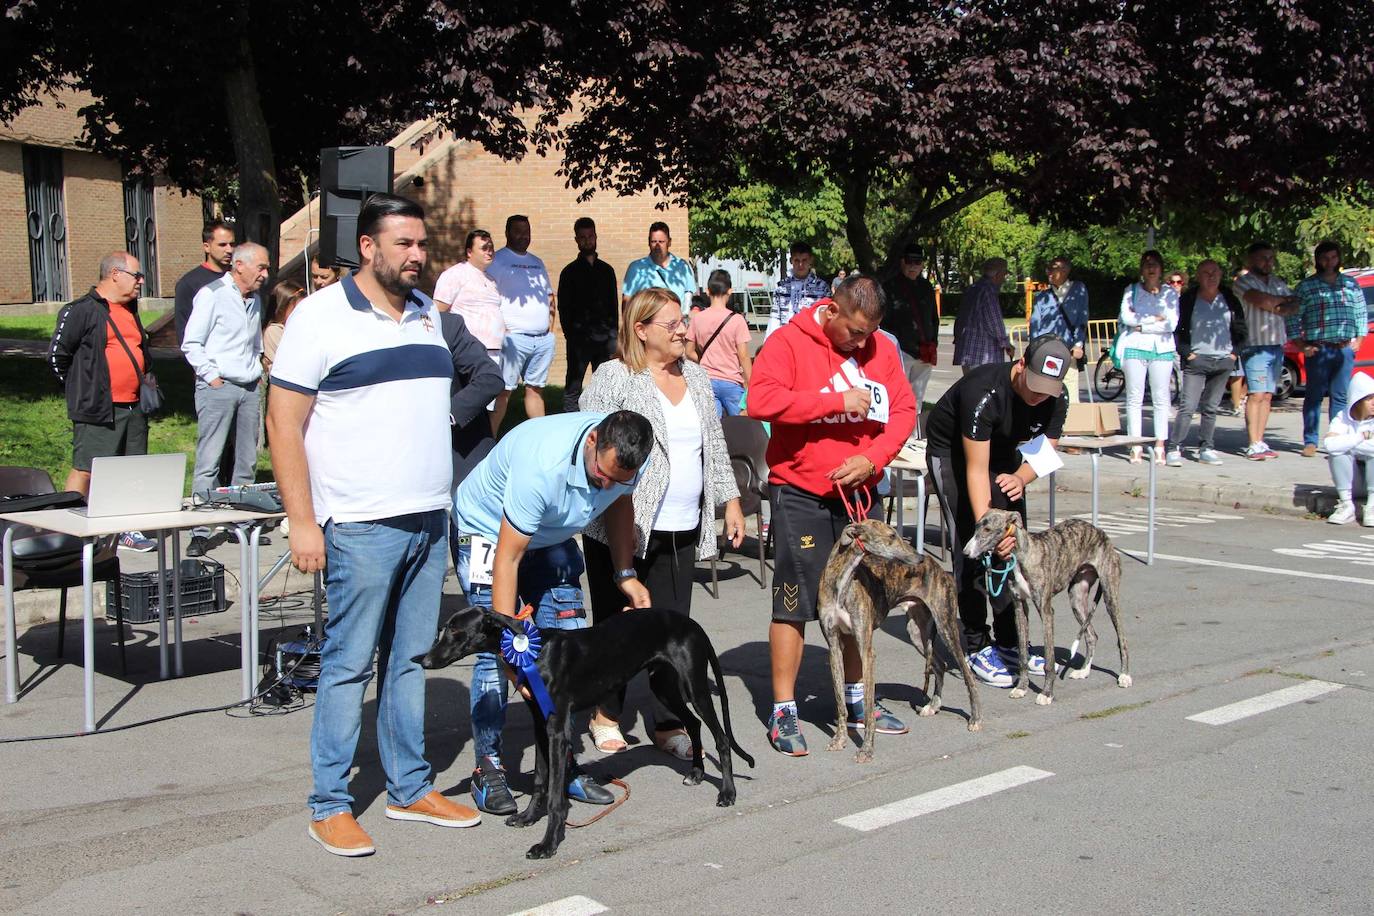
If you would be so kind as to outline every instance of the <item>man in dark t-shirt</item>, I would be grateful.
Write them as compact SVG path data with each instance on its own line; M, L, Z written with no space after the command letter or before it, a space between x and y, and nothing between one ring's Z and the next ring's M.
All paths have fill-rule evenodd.
M1067 346L1055 335L1043 335L1030 342L1022 359L1012 363L994 363L973 367L949 389L932 410L927 426L927 460L931 481L940 502L945 530L953 532L952 553L965 645L973 672L983 682L995 687L1010 687L1013 680L1008 668L1017 665L1018 651L1010 588L986 597L978 588L984 565L963 556L962 547L971 538L977 521L991 508L1016 510L1025 519L1024 489L1038 474L1022 457L1017 446L1043 436L1052 448L1061 436L1068 408L1062 382L1072 360ZM1004 563L1014 544L1009 536L999 545L997 562ZM1044 657L1031 655L1031 673L1043 672ZM988 628L987 601L993 605L993 626Z
M557 289L560 323L565 337L567 370L564 395L564 412L577 412L588 366L594 372L600 364L615 356L620 305L619 291L614 269L598 257L596 225L591 218L581 217L574 222L574 233L579 255L561 271Z
M174 292L174 320L178 346L182 343L186 325L192 312L195 295L205 286L221 277L229 268L235 241L234 229L220 218L205 223L202 233L204 260L177 281Z

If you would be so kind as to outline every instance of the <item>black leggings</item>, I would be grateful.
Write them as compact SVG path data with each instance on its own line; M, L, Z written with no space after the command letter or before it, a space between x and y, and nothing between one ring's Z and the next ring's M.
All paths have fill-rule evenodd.
M651 531L644 558L635 558L634 567L640 580L648 590L654 607L669 609L690 617L691 600L696 550L700 531L699 527L686 531ZM623 610L627 599L614 582L614 570L609 547L586 535L583 542L594 627ZM655 696L654 705L655 731L668 731L682 728L683 724ZM619 721L622 715L626 689L623 685L602 699L599 705L608 716Z
M965 558L962 547L973 537L975 522L967 493L963 466L945 457L929 454L927 458L931 481L941 507L942 523L946 531L952 531L951 544L952 562L966 652L976 653L993 641L998 647L1014 654L1019 650L1010 587L1004 588L997 598L988 598L980 588L984 570L980 560ZM1025 499L1012 501L992 482L990 508L1016 510L1026 523ZM988 624L988 603L993 609L991 629ZM990 477L995 478L998 472L990 470Z

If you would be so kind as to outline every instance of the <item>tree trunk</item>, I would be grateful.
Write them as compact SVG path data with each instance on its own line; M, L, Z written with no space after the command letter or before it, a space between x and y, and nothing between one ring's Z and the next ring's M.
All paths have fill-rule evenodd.
M841 185L844 211L846 220L846 235L855 256L857 264L863 273L872 276L876 266L875 254L871 234L866 221L868 196L871 178L870 169L857 167L853 170L841 176Z
M268 251L272 274L277 272L281 209L271 137L263 111L257 83L255 65L244 22L233 22L229 34L238 34L237 53L222 71L227 117L239 171L238 242L251 241L264 245Z

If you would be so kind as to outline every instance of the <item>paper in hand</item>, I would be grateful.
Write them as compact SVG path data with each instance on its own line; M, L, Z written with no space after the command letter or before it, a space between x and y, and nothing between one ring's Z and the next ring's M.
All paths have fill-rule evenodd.
M1030 464L1037 476L1042 478L1064 467L1062 459L1044 435L1040 435L1020 446L1019 450L1026 462Z

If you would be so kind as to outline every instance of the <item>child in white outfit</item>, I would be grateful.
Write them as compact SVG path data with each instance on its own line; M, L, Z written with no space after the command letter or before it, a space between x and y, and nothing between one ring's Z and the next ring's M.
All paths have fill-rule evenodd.
M1338 497L1338 505L1328 521L1334 524L1346 524L1356 519L1353 494L1356 488L1366 494L1366 502L1361 519L1365 527L1374 527L1374 501L1368 498L1368 476L1367 462L1374 458L1374 378L1357 371L1350 380L1347 410L1331 420L1324 443Z

